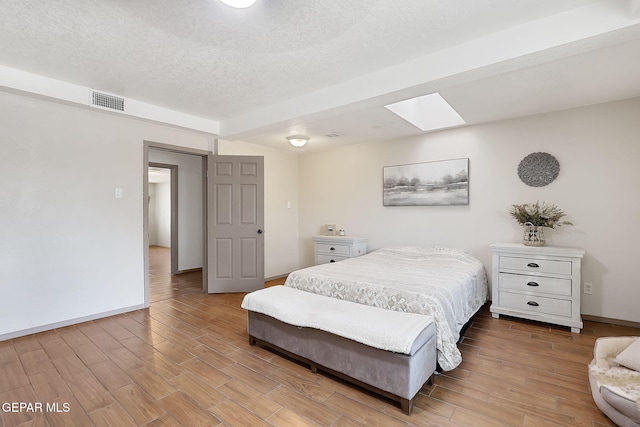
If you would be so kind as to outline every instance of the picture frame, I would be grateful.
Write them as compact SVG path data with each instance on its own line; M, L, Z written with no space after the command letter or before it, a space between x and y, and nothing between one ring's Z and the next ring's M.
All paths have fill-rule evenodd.
M438 206L469 205L469 158L464 158L410 164L389 166L383 167L383 206Z
M335 236L336 234L336 225L334 224L326 224L324 227L324 234L327 236Z

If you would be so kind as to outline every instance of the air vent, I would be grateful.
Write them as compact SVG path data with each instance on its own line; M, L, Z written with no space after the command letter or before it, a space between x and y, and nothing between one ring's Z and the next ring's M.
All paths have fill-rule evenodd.
M120 97L105 93L96 91L92 91L91 100L91 106L117 111L124 112L125 108L125 98Z
M326 134L326 136L330 138L341 137L342 135L338 133L334 132L332 133Z

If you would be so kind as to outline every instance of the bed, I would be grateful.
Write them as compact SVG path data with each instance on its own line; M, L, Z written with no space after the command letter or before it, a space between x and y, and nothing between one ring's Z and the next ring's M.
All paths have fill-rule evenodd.
M487 277L482 263L474 257L462 251L450 248L438 247L427 248L403 246L379 249L363 256L347 259L339 262L314 266L291 273L283 286L295 292L291 296L271 297L261 290L255 295L248 294L242 306L249 311L249 332L251 344L258 342L269 344L270 338L286 334L287 325L293 325L297 336L281 340L290 348L283 348L286 352L296 354L297 342L309 334L299 332L301 327L322 331L335 337L353 340L370 348L381 350L376 353L380 358L388 357L386 353L401 354L396 350L384 349L374 343L364 343L355 336L345 337L344 333L327 328L325 324L295 324L295 320L288 319L286 313L304 314L306 309L300 307L298 300L306 299L309 294L328 298L326 304L338 300L351 305L337 309L344 313L339 320L331 321L330 316L325 316L328 323L349 324L360 314L349 317L349 313L358 311L360 305L381 309L378 324L373 321L371 329L378 329L389 321L384 314L390 312L407 313L428 318L428 323L432 323L434 355L441 370L448 371L458 366L463 361L457 345L462 329L488 299ZM259 305L279 299L278 315L261 309ZM256 313L276 320L269 326L263 322L257 327ZM422 363L422 369L435 369L436 360ZM343 374L352 378L353 362ZM263 297L261 303L251 305L252 300L259 295ZM322 357L317 357L312 362L324 367ZM279 323L284 328L273 333L269 328L275 329ZM391 376L398 373L392 369L383 374ZM408 398L411 402L412 396L401 396L401 402ZM342 355L353 359L354 353ZM430 337L423 337L424 343L429 342ZM254 335L259 328L260 338ZM415 376L415 370L406 375ZM305 343L302 347L308 348L309 343ZM401 335L407 332L397 332Z
M417 247L393 247L380 249L363 256L349 259L336 263L319 265L291 273L285 282L285 286L344 300L391 310L432 315L436 324L438 357L439 366L445 371L453 369L461 363L461 355L457 347L461 329L488 299L488 288L486 272L481 262L474 257L460 250L442 247L423 248Z

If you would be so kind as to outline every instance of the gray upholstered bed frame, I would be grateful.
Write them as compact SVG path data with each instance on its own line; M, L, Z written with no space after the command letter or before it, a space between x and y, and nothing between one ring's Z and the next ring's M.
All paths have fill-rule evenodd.
M248 311L248 325L249 341L251 345L259 344L273 349L308 364L314 373L321 370L347 380L399 402L402 410L407 414L411 413L415 396L426 382L431 382L436 368L436 347L435 326L432 322L420 333L414 342L410 354L395 353L370 347L352 340L313 328L302 328L285 323L264 314Z

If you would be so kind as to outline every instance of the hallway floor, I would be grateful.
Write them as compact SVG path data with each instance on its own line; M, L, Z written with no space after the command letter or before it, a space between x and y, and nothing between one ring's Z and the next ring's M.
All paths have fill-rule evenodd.
M188 294L194 292L199 293L202 288L202 270L188 272L175 275L171 275L171 252L170 248L155 246L149 246L149 293L150 303L166 300L174 297L180 295Z

